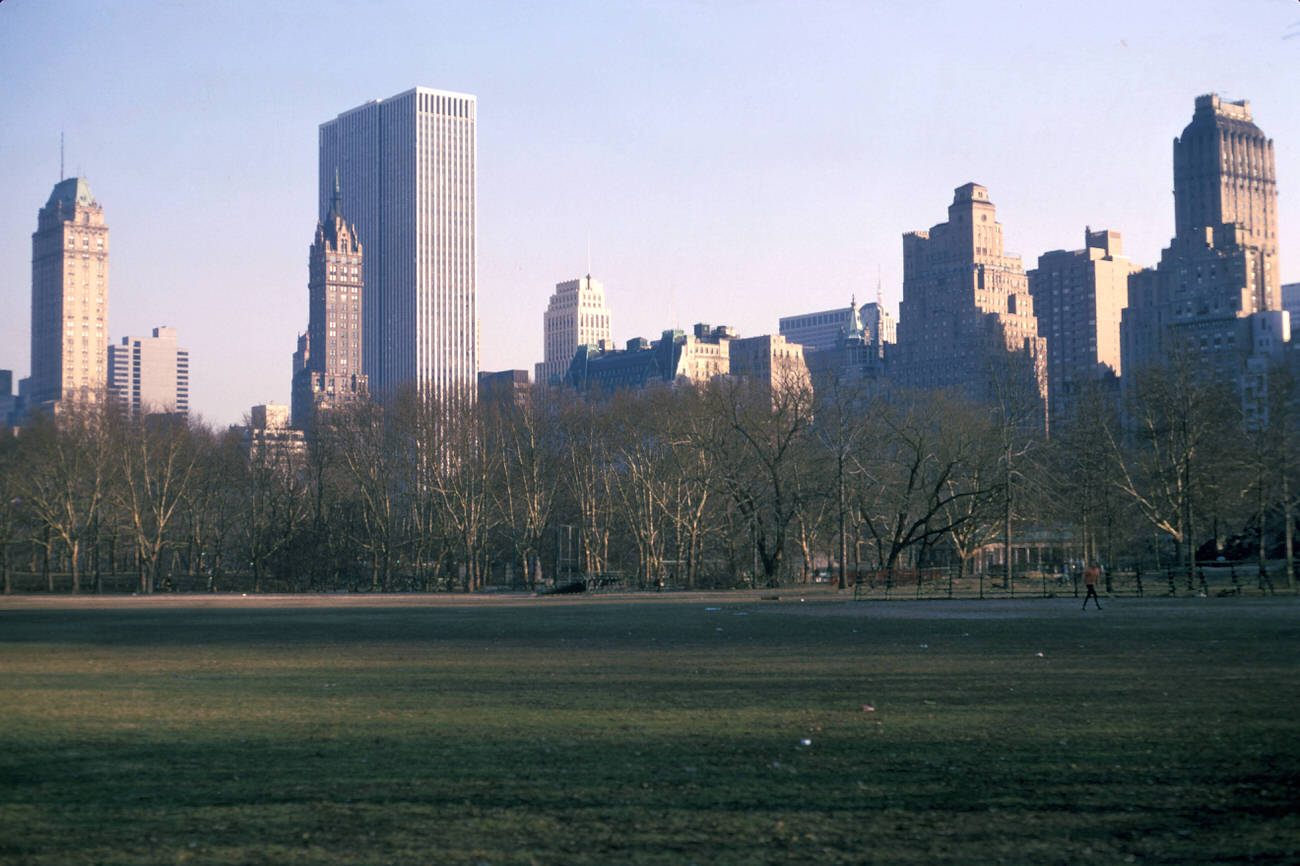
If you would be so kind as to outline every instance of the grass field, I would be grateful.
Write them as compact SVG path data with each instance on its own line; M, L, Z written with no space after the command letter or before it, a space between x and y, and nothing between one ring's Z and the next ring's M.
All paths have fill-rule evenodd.
M683 863L1294 863L1300 860L1300 602L1296 598L1120 600L1084 615L1073 600L878 603L683 595L667 599L462 600L407 598L0 599L0 864L273 863L529 864Z

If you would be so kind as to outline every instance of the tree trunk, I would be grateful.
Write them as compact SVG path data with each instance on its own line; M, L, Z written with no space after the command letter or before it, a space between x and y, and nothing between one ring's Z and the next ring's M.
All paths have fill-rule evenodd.
M1284 461L1282 469L1282 496L1285 526L1285 548L1288 589L1293 591L1295 587L1294 548L1294 520L1293 509L1290 497L1286 462Z
M54 591L53 575L50 566L50 531L48 526L45 528L42 549L42 569L48 592L53 593Z

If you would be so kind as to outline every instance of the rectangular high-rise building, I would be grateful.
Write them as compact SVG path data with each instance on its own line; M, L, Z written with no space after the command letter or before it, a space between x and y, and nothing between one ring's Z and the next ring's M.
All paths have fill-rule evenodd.
M179 348L176 328L164 327L153 328L151 337L125 336L120 345L109 346L109 387L118 400L126 417L142 418L147 415L160 413L189 415L189 356L187 350Z
M1074 414L1080 396L1091 383L1114 382L1121 373L1120 324L1128 293L1128 278L1136 269L1123 254L1120 232L1085 229L1085 248L1071 251L1055 250L1040 255L1037 268L1028 272L1028 283L1034 302L1039 334L1046 339L1049 398L1051 417L1063 419Z
M326 221L335 192L335 181L365 255L363 269L362 371L369 377L370 390L385 396L404 386L417 386L423 393L445 398L457 395L473 399L478 368L476 284L476 96L417 87L387 99L371 100L319 126L319 219Z
M84 178L68 178L56 184L45 206L38 213L38 229L32 236L31 372L25 390L31 409L48 409L65 399L99 400L107 384L108 248L109 234L102 210Z

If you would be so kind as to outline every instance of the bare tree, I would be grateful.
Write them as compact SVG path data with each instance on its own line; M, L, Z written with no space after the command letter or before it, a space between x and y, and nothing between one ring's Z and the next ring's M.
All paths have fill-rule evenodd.
M120 418L111 402L100 399L93 402L67 401L55 416L43 416L23 434L26 456L34 470L19 479L17 490L38 521L45 550L47 590L54 591L53 574L48 565L51 536L59 540L67 551L73 593L81 592L84 545L88 537L97 536L98 523L105 497L120 466L114 453Z
M158 585L163 552L172 540L173 519L177 516L195 475L198 453L188 421L180 416L147 416L125 425L119 453L122 469L122 479L118 499L130 526L138 557L141 593L152 593Z
M398 548L401 508L396 485L402 475L400 461L410 457L406 445L397 437L382 406L370 401L357 402L336 408L331 414L331 438L348 483L347 498L353 502L354 520L344 520L355 542L368 556L372 591L390 591L392 584L393 570Z
M240 480L247 468L247 457L240 451L239 434L230 429L216 436L205 430L195 430L199 453L193 481L183 494L181 519L184 527L190 577L203 577L208 591L214 591L223 573L224 561L238 522L244 510Z
M10 595L12 590L11 551L17 545L23 522L25 509L19 482L19 467L24 462L17 438L7 429L0 429L0 582L3 586L3 594Z
M980 508L962 501L989 496L988 487L973 486L979 477L964 473L964 467L974 464L986 442L979 424L970 423L983 412L945 392L899 393L874 401L871 411L872 426L871 447L859 450L853 458L858 478L854 498L863 518L862 524L877 549L878 559L886 569L897 569L904 554L947 536L978 513Z
M1240 496L1251 512L1250 519L1256 529L1256 553L1261 584L1272 585L1267 575L1268 528L1274 517L1281 521L1288 588L1295 589L1294 560L1294 453L1300 428L1300 384L1287 366L1276 364L1267 368L1262 376L1248 377L1243 398L1259 408L1246 419L1244 443L1247 447L1241 453L1244 476L1240 485Z
M660 420L666 425L665 438L668 448L666 470L671 487L668 493L668 516L671 523L673 558L677 566L677 575L690 589L697 586L707 544L723 534L717 507L719 503L715 444L722 435L721 419L710 410L705 393L697 387L681 387L675 391L672 407Z
M715 460L729 495L748 526L765 581L772 585L779 579L790 527L798 507L798 466L807 459L809 427L812 419L812 392L805 378L787 374L774 384L745 380L719 380L708 391L714 410L723 421L725 433L714 447L719 449Z
M1169 361L1126 374L1133 381L1124 405L1126 430L1107 429L1108 450L1115 462L1114 483L1148 523L1174 541L1190 587L1194 573L1198 519L1212 507L1211 501L1217 492L1216 475L1226 454L1224 445L1240 434L1239 401L1222 384L1200 376L1186 356L1175 351Z
M243 549L252 572L254 592L261 593L272 562L289 548L307 515L308 501L306 494L305 452L303 443L299 439L280 436L267 436L249 450L239 475L239 489L244 503L242 527Z
M1000 347L989 354L987 361L988 379L997 439L1000 447L1000 461L1004 574L1005 585L1014 594L1014 566L1013 525L1018 517L1018 507L1021 495L1028 483L1041 475L1033 465L1047 430L1047 408L1040 391L1036 371L1039 360L1022 351L1009 352Z
M558 415L564 438L564 448L561 454L561 487L567 501L567 519L577 522L583 572L590 574L607 570L611 529L612 471L608 437L605 430L605 417L600 403L586 400L570 392L563 392L555 398L560 401Z
M668 535L671 528L672 498L677 491L674 481L672 443L674 439L671 418L676 408L677 395L666 388L654 388L642 393L620 392L603 407L607 417L606 429L613 468L610 479L622 524L636 547L638 574L643 586L662 583L665 577L664 563Z
M489 438L497 450L500 469L499 493L501 517L514 555L529 586L535 586L535 576L541 569L541 559L545 533L554 509L559 481L559 460L558 424L552 403L546 400L539 386L523 399L487 407Z
M814 432L825 467L821 474L834 491L835 532L838 539L838 589L847 589L847 562L849 554L849 526L853 520L850 504L849 488L858 465L853 459L854 453L865 446L869 429L867 415L871 400L871 384L860 377L827 371L815 395Z
M427 468L430 480L429 493L434 497L456 557L464 568L463 588L466 592L481 589L487 574L487 541L497 515L492 498L492 487L499 453L487 447L485 414L482 406L465 392L444 403L428 395L420 395L418 416L421 420L413 445L420 465Z

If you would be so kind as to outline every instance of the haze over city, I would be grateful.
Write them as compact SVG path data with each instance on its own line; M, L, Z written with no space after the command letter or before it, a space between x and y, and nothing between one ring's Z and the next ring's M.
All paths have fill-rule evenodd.
M1196 94L1250 100L1255 119L1276 147L1282 283L1300 280L1295 250L1300 213L1293 197L1300 133L1293 83L1300 54L1300 5L1282 0L1124 4L775 3L471 4L140 3L118 6L9 0L0 6L0 56L7 86L0 95L0 189L6 190L0 215L0 368L28 374L32 235L38 211L60 175L60 134L64 135L63 175L88 177L113 235L109 290L109 339L169 325L190 351L191 409L213 424L236 423L253 403L288 402L294 340L307 323L307 252L317 220L317 127L346 109L420 85L475 94L478 101L478 295L482 370L527 369L542 358L542 313L556 283L588 272L605 283L617 342L700 321L732 325L745 335L775 332L779 316L874 299L879 281L886 305L896 312L902 277L901 233L942 222L954 188L971 180L988 187L1010 249L1030 268L1042 251L1080 247L1085 226L1120 231L1132 262L1153 266L1173 233L1171 141L1188 122Z

